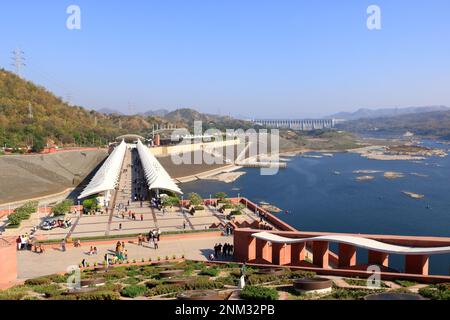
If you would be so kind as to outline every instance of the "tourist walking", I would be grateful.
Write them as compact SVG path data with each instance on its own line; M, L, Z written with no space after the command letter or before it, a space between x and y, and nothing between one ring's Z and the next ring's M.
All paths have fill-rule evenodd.
M65 252L66 250L66 240L64 239L61 243L61 251Z

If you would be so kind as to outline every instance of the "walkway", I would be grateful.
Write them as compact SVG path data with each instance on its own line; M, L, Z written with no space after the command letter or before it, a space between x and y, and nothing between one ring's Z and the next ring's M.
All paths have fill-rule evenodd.
M104 255L111 252L115 248L114 244L109 245L101 245L97 247L98 251L98 255L88 256L89 247L74 248L70 245L65 253L57 249L50 249L42 254L38 254L28 251L21 251L17 253L18 263L18 279L20 280L42 276L66 271L68 266L77 265L84 259L92 265L95 262L99 263L103 261ZM213 248L216 243L233 243L233 237L222 237L181 238L179 239L161 240L159 243L159 249L156 250L148 244L141 246L131 243L126 243L125 248L128 252L128 259L139 261L143 258L147 261L151 258L155 262L159 256L162 260L168 255L171 259L174 254L179 258L184 254L186 259L199 260L206 260L210 253L213 253Z

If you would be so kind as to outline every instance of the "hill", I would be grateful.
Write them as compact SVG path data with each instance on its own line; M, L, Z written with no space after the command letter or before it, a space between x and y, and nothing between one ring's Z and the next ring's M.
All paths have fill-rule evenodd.
M450 140L450 111L437 111L431 112L403 115L390 117L383 117L371 119L362 119L345 122L339 125L340 128L346 130L359 133L373 133L373 132L389 134L402 134L408 131L420 136Z
M442 111L447 111L450 109L445 106L425 106L421 107L414 107L398 108L394 108L372 109L362 108L354 112L342 112L334 114L326 118L331 118L347 120L352 120L372 118L387 117L397 116L401 115L423 113L427 112Z
M189 128L193 128L195 121L202 121L203 129L216 128L220 130L233 129L242 129L246 130L255 126L251 122L240 120L227 116L220 116L216 115L204 114L192 109L186 108L173 111L164 116L164 120L165 119L172 122L182 122L186 124Z
M66 103L44 88L33 83L20 78L8 71L0 69L0 145L15 148L30 146L37 150L41 149L49 140L61 146L99 146L104 145L122 134L131 133L149 136L154 124L164 125L171 124L180 127L192 128L194 120L203 120L204 128L215 127L222 130L226 128L251 128L251 123L230 118L203 114L191 109L181 109L169 113L167 110L158 110L139 115L126 116L107 108L101 109L105 112L86 109L80 106L71 106Z

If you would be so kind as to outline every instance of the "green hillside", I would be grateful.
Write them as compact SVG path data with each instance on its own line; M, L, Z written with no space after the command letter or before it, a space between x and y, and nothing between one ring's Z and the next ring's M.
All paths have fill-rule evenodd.
M450 111L437 111L433 112L429 112L396 116L394 117L386 117L370 119L362 119L350 121L341 124L340 128L353 132L364 133L372 133L374 132L392 134L403 134L408 131L420 136L450 140Z
M31 82L23 80L10 72L0 69L0 142L2 146L13 147L34 146L38 148L44 144L50 139L59 145L72 146L95 146L104 145L119 135L127 133L133 133L148 135L154 123L166 123L163 119L147 116L136 116L108 115L94 111L90 111L78 106L70 106L59 98L44 88L36 85ZM32 117L29 116L29 106L31 106Z

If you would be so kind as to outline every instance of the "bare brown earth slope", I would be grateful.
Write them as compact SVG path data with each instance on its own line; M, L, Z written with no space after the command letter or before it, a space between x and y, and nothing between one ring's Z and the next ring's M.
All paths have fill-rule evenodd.
M107 157L107 151L103 149L95 150L71 151L44 155L22 155L0 156L0 204L49 195L63 191L68 188L75 188Z

